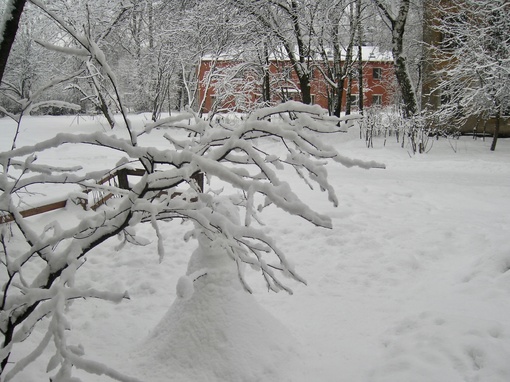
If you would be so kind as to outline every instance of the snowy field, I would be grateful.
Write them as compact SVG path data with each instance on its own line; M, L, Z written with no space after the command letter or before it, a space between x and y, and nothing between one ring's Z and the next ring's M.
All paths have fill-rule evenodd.
M438 140L428 154L412 156L390 139L385 147L376 138L373 149L367 149L357 130L353 129L348 133L329 138L339 152L349 157L384 162L388 168L367 170L331 164L328 171L340 201L339 207L332 208L323 194L312 193L289 174L289 179L313 208L332 217L333 230L317 228L307 222L270 208L262 214L266 232L272 235L307 282L306 286L290 281L294 294L267 292L260 274L251 271L248 277L257 303L277 320L265 333L256 333L256 326L243 326L242 315L265 314L245 304L243 297L217 309L240 309L240 313L225 314L233 319L217 332L211 345L211 333L183 339L179 346L186 347L193 342L209 351L208 359L191 352L181 363L189 363L187 374L178 370L173 354L165 352L165 325L157 326L176 298L176 282L186 271L189 256L197 245L195 241L185 242L182 237L192 227L178 222L162 223L166 233L166 256L161 264L157 255L155 235L150 227L141 227L139 231L152 241L147 247L126 246L120 251L115 250L116 243L114 239L87 255L87 263L79 272L81 284L112 291L128 291L131 299L116 305L96 300L76 301L69 308L72 343L83 345L87 358L115 366L118 370L147 382L180 381L241 381L233 375L203 372L221 366L241 369L245 381L340 382L509 382L510 375L510 140L500 140L495 152L489 151L490 142L463 137L456 141ZM67 117L28 117L20 134L20 144L31 144L62 131L88 132L107 129L96 120ZM110 161L113 167L118 158L105 157L102 152L82 153L71 147L64 147L53 162L66 166L78 164L100 168ZM20 382L47 381L46 366L55 350L48 348L44 355L14 379ZM0 118L0 152L8 149L14 123ZM255 352L253 360L264 360L263 371L253 363L230 365L246 347ZM44 224L50 216L71 220L75 208L30 218ZM26 353L44 333L44 322L19 349ZM83 382L105 381L109 378L76 372ZM259 338L273 337L272 348L282 335L282 349L267 348ZM146 340L151 335L153 346L159 347L158 357L152 356ZM202 312L196 312L195 325L213 328L199 319ZM288 329L293 340L280 333ZM143 117L134 117L140 126ZM11 362L20 355L14 353Z

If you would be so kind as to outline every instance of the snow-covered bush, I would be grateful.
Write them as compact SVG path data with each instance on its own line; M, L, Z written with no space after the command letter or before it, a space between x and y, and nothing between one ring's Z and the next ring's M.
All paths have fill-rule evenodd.
M423 152L429 135L431 134L431 129L424 125L424 120L419 116L414 116L411 118L404 118L402 110L398 107L393 106L382 109L379 107L367 108L364 113L360 128L361 138L365 139L367 147L373 147L373 139L381 136L384 140L383 144L386 145L387 138L393 136L400 145L409 149L412 153Z
M428 152L432 147L434 139L441 137L450 138L459 136L457 129L449 130L443 126L437 119L435 114L429 115L423 113L420 115L416 115L411 118L405 118L399 107L392 106L385 108L375 107L365 109L360 124L360 138L365 140L367 147L373 147L374 139L378 137L383 139L383 145L386 145L387 139L393 136L402 148L406 148L412 153L421 153Z

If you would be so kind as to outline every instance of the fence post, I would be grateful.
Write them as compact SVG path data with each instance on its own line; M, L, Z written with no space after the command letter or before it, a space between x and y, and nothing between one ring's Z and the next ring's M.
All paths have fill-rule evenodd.
M118 180L118 184L121 189L129 190L130 189L128 179L128 173L127 169L118 169L116 173Z
M190 177L195 180L199 188L200 192L203 192L204 188L204 174L201 172L196 172Z

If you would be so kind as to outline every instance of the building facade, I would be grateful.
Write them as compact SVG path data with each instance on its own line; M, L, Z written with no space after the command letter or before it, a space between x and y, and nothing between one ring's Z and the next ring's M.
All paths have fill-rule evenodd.
M263 105L269 93L269 104L276 104L290 100L301 101L299 82L296 74L289 60L271 58L266 66L266 79L261 66L241 60L224 57L215 58L207 57L202 59L198 70L199 94L202 112L243 111L252 109L257 105ZM394 92L394 82L393 61L390 54L385 52L381 53L377 48L369 47L363 47L362 53L363 93L363 107L379 106L383 107L392 103ZM310 86L313 103L331 111L334 101L332 82L327 80L325 74L333 61L326 62L317 59L311 67ZM351 83L351 110L356 111L358 107L358 84L356 72ZM342 100L342 110L345 110L347 94L347 80L345 80ZM269 91L263 98L264 86L269 87Z

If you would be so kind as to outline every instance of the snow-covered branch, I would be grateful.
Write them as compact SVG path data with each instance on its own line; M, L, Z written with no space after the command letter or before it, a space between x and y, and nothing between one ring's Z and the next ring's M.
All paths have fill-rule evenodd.
M61 330L66 321L61 306L68 301L79 298L99 298L116 302L128 296L124 293L115 294L89 289L79 289L73 285L86 254L109 238L121 234L125 243L144 244L143 238L136 238L136 224L150 222L158 239L158 252L161 259L165 252L158 220L181 219L194 222L196 227L186 238L197 238L202 248L214 251L236 264L237 275L246 291L252 291L245 277L245 265L261 273L269 290L293 292L286 279L306 283L274 240L256 226L261 219L258 214L270 205L302 218L319 227L331 228L331 219L309 207L283 178L287 169L297 172L306 185L325 191L330 202L336 206L338 199L327 175L327 163L337 162L345 166L384 167L379 163L354 160L341 156L334 147L323 142L321 135L340 131L337 118L331 118L319 107L291 102L274 107L255 111L246 118L220 121L205 121L188 114L148 124L141 130L140 135L166 136L157 147L145 146L101 132L86 134L63 133L45 141L0 153L0 162L5 169L0 185L4 192L0 198L0 209L13 216L12 231L23 238L25 245L13 248L8 237L3 237L4 253L0 268L9 280L3 286L0 327L7 339L1 351L5 366L12 347L28 336L41 320L50 319L53 339L58 350L55 362L60 364L59 378L70 375L71 365L126 381L130 380L105 367L84 360L66 344L65 335ZM96 210L82 211L78 224L62 227L57 221L48 223L44 230L37 229L21 213L17 194L22 190L29 193L39 184L76 185L76 192L92 189L119 196ZM112 163L102 171L87 171L86 166L60 168L42 163L39 154L57 149L65 145L72 145L79 149L94 146L124 155L119 164ZM128 163L143 163L150 170L125 189L116 184L102 185L96 183L110 173L112 167ZM201 173L210 181L236 189L238 194L222 197L202 189L195 181L196 173ZM40 266L38 273L29 278L23 270L36 257ZM206 269L200 278L206 280L215 272ZM178 184L188 184L187 190L174 192ZM244 211L244 219L235 216L231 209ZM26 359L30 361L41 352L37 350Z
M444 38L439 47L430 47L437 67L437 86L433 91L441 94L441 108L432 116L446 125L462 126L469 118L485 120L491 118L495 119L494 135L491 150L495 149L499 131L500 120L510 111L510 39L507 32L510 24L507 14L510 9L508 2L503 1L473 0L464 1L454 0L445 5L439 4L435 10L437 17L435 28Z

